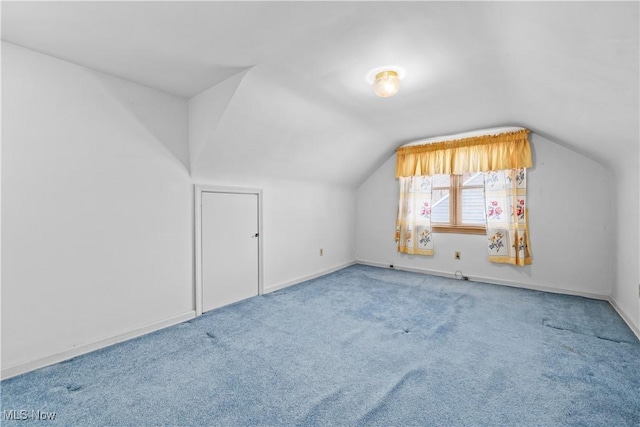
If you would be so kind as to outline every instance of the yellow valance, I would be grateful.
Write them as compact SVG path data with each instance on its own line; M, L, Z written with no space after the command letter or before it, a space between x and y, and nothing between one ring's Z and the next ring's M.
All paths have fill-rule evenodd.
M492 135L485 135L421 145L404 146L397 149L396 177L400 177L445 174L461 174L469 172L481 172L529 167L533 166L530 147L528 139L529 129L523 129L517 131Z

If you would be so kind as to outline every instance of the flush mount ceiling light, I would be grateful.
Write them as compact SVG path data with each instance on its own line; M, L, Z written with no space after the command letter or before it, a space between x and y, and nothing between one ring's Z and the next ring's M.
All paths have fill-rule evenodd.
M387 66L383 67L379 67L372 70L367 74L366 80L374 86L374 91L377 96L384 97L389 97L394 95L398 92L400 85L400 81L404 76L405 72L403 68L394 66Z

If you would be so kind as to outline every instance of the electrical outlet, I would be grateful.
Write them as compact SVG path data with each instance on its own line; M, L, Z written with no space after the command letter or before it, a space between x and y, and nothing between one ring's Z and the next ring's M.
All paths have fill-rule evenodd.
M460 260L461 254L461 252L459 251L455 251L454 256L456 260Z
M324 255L324 251L323 248L320 248L319 253L320 256L323 256Z

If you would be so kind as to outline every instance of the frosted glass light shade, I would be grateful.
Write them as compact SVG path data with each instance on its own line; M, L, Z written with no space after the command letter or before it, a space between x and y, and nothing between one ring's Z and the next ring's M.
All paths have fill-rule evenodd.
M400 81L397 71L383 71L376 74L374 82L374 90L375 94L381 97L387 97L395 95L398 91L400 86Z

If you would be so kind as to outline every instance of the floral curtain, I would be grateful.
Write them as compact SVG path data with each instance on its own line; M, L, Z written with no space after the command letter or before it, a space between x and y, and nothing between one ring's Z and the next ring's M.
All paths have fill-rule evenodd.
M489 261L524 266L532 263L530 250L526 200L526 169L533 166L527 128L503 133L482 133L476 136L467 137L417 145L408 144L397 149L396 175L400 183L400 197L395 239L400 253L432 255L434 251L431 224L431 176L439 174L462 174L472 172L485 172L485 199Z
M523 266L533 263L529 247L529 235L526 203L526 168L518 168L505 170L491 171L485 173L485 198L489 260L498 263L505 263Z
M398 245L398 252L412 254L433 255L433 244L431 222L431 207L432 179L428 176L411 176L409 177L400 177L400 196L395 239Z

